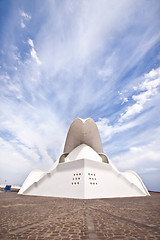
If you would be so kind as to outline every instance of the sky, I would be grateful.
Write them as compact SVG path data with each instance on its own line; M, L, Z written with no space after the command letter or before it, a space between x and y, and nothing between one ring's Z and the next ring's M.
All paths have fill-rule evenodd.
M96 122L101 136L104 152L120 171L132 170L138 173L149 190L160 191L160 26L160 1L154 0L76 0L44 0L23 1L17 0L0 0L0 183L21 185L29 173L34 169L49 170L62 153L68 129L75 118L79 117L84 119L90 117Z

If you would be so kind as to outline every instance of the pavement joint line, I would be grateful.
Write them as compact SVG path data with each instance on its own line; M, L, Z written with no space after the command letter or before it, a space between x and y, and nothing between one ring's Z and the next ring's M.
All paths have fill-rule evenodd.
M85 213L87 222L88 229L89 239L93 240L94 239L99 240L98 236L97 236L93 220L93 217L91 217L91 213L90 215L89 210L87 210L85 211L86 215Z
M94 207L89 207L90 209L100 212L104 213L104 214L112 216L124 221L126 221L134 224L145 228L150 228L154 229L158 231L159 229L159 228L155 226L150 224L150 225L143 224L127 218L123 217L121 217L117 215L107 212L103 210L103 211L100 209L98 209Z

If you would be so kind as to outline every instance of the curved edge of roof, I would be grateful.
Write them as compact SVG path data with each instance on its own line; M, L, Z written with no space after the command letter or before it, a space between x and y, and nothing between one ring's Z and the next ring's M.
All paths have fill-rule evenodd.
M76 118L73 122L78 119L79 119L84 123L88 120L92 120L93 122L93 119L92 118L88 118L84 119L77 117L79 118Z
M86 119L76 118L72 123L68 131L63 152L65 153L69 153L75 148L79 145L84 143L92 148L98 153L100 152L103 153L103 149L101 139L98 128L96 124L93 119L89 118Z

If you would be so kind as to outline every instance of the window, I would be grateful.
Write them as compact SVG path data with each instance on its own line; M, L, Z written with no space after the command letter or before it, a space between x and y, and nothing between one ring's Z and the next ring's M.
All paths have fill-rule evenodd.
M75 173L74 172L73 177L71 182L73 186L73 184L76 185L76 184L79 185L80 183L81 178L80 177L81 173ZM72 183L72 181L73 181L73 182Z

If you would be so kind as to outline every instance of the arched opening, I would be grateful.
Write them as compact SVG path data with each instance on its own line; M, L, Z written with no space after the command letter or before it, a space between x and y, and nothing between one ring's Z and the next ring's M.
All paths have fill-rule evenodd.
M64 163L65 161L65 159L69 153L65 153L61 155L59 159L59 163Z
M101 153L98 155L102 158L102 162L105 163L109 163L108 157L103 153Z

